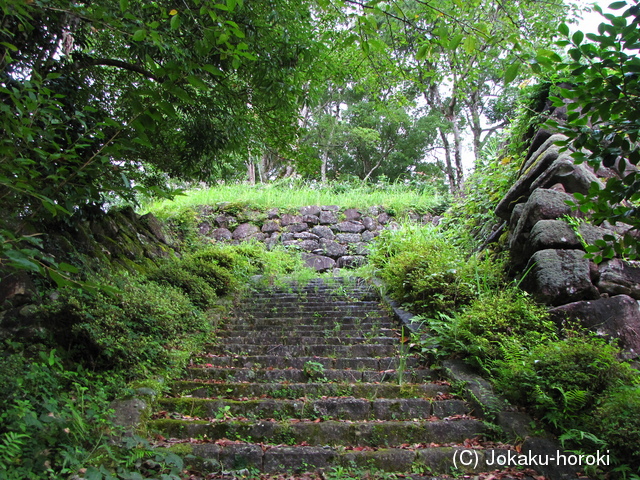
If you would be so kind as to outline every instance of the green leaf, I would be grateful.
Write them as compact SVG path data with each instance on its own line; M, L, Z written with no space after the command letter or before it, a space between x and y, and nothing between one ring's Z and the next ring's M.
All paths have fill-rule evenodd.
M191 96L183 89L179 87L175 86L174 86L170 89L170 93L189 104L193 102L193 100Z
M464 35L460 34L459 34L452 39L449 44L449 49L451 50L455 50L460 44L464 38Z
M172 30L176 30L180 27L181 21L181 16L179 15L173 15L170 22L170 27Z
M125 12L129 7L129 1L127 0L120 0L120 8L121 12Z
M135 41L141 41L145 39L147 35L147 31L143 29L139 29L141 30L137 30L133 35L132 40Z
M61 262L58 266L58 268L62 271L72 273L78 273L79 269L76 267L67 263L63 262Z
M18 51L18 48L14 45L7 42L0 42L0 46L1 45L9 49L10 50L14 51Z
M472 36L469 36L465 38L463 46L464 49L467 54L471 54L475 52L476 48L476 44L477 42L476 38Z
M505 85L507 85L511 83L517 76L520 68L520 64L519 62L515 62L506 70L504 80Z
M11 263L18 268L23 269L28 271L39 272L41 268L39 264L35 262L33 258L29 257L23 253L19 250L13 249L8 249L3 251L4 256L10 259Z
M53 269L48 269L48 272L51 279L55 282L59 289L60 288L67 286L71 286L73 283Z
M192 75L192 76L187 77L187 82L196 88L203 90L208 90L210 86L206 83L200 78Z
M426 56L428 51L429 45L427 44L425 44L421 46L416 55L416 60L421 61L419 60L423 60Z
M576 45L580 45L584 39L584 33L581 31L577 31L573 34L572 39L572 40Z
M562 23L558 28L558 30L561 34L565 36L569 36L570 31L568 26L564 23Z
M609 9L614 10L618 10L622 8L624 8L628 5L626 1L616 1L618 2L611 3L608 7Z

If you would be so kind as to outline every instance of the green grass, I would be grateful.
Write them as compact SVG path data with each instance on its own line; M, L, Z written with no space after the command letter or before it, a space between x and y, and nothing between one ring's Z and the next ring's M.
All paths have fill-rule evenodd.
M141 209L141 213L151 212L161 217L180 209L202 205L214 205L224 202L231 202L248 206L262 210L276 208L293 210L303 206L316 205L338 205L345 208L366 208L372 206L383 206L387 211L399 214L410 210L420 213L441 213L448 199L443 195L436 192L430 185L410 186L402 184L371 184L351 183L330 184L325 186L298 181L291 181L251 186L245 184L223 185L205 189L192 189L170 201L166 200L149 203Z

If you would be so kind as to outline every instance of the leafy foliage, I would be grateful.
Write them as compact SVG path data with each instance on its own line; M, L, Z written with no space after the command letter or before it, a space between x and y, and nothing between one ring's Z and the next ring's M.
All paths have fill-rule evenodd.
M108 395L119 379L112 377L111 383L104 377L99 377L82 370L69 370L63 366L61 357L54 351L40 351L36 361L30 361L22 355L13 351L19 344L5 345L5 354L0 359L0 469L8 480L52 478L58 472L71 474L88 458L95 447L109 431L111 412L108 407Z
M515 351L529 349L555 339L557 334L555 325L549 321L546 309L536 304L523 292L515 288L508 288L500 291L490 291L481 295L465 308L452 317L441 317L441 321L427 321L427 323L436 334L436 340L449 354L464 355L468 362L483 366L487 362L508 357Z
M433 316L438 312L449 312L469 303L485 288L490 288L501 283L501 267L488 259L472 258L465 258L461 250L435 231L432 227L406 227L396 231L390 230L383 232L378 239L369 260L384 281L392 297L412 306L415 312Z
M565 60L556 55L545 57L541 64L555 71L561 70L572 84L560 90L560 97L552 98L556 107L566 106L568 111L567 123L554 121L549 123L570 138L564 146L571 145L576 151L571 154L577 164L585 162L595 170L606 168L610 174L603 186L594 182L586 195L576 194L575 207L590 215L597 224L607 221L613 223L618 222L629 227L629 231L620 239L609 236L589 249L589 256L597 262L618 255L636 259L639 254L639 243L636 235L639 228L638 203L640 199L640 173L636 167L640 161L638 142L640 131L639 77L640 71L640 5L635 0L627 2L614 2L609 8L622 11L617 15L609 13L603 15L607 21L600 24L597 34L588 34L578 31L571 35L566 24L559 27L563 39L557 42L559 46L568 47L569 58ZM596 5L595 10L602 14L602 9Z
M299 2L279 1L277 10L268 2L245 2L233 0L216 4L190 2L179 8L166 2L154 3L124 0L115 9L110 1L72 4L58 0L27 2L12 0L3 3L0 31L0 107L2 114L0 146L0 208L9 213L0 219L0 259L9 266L47 274L60 286L70 283L64 267L40 252L31 232L40 230L39 222L78 215L87 210L96 210L114 197L134 202L137 194L172 196L166 187L168 175L189 179L210 179L217 159L250 149L255 140L285 149L293 143L304 72L316 39L307 7Z
M594 432L606 442L607 446L612 449L620 462L629 463L631 468L638 472L640 471L640 449L637 443L629 440L635 438L640 432L640 417L638 413L640 405L640 386L634 385L615 389L602 399L594 412L590 425Z
M637 377L627 364L621 363L617 357L619 350L593 335L573 333L566 339L536 346L517 359L507 359L493 363L492 372L499 386L509 398L521 404L529 405L538 416L560 431L573 429L588 430L589 422L587 413L598 398L610 389L623 385L633 383Z

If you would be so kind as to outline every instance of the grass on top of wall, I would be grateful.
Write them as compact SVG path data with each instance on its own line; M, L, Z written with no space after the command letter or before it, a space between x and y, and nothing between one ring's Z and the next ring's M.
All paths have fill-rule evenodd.
M399 183L391 184L384 183L364 184L359 182L347 183L334 183L323 185L299 181L282 181L277 183L252 185L244 184L221 185L208 188L198 188L189 190L172 200L155 201L143 206L141 213L151 212L161 217L165 217L176 211L201 205L214 205L226 202L231 202L262 210L267 210L272 208L291 209L312 205L338 205L344 208L364 208L372 206L382 206L388 211L398 214L411 210L420 213L441 213L447 205L447 196L439 193L432 184L408 185Z

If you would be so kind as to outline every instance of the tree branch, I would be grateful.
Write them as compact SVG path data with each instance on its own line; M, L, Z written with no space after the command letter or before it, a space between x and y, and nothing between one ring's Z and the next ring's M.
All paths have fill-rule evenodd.
M78 60L73 62L71 69L78 70L92 66L111 66L137 73L158 82L162 81L162 78L156 76L155 74L141 66L115 59L101 58L94 58L83 54Z

